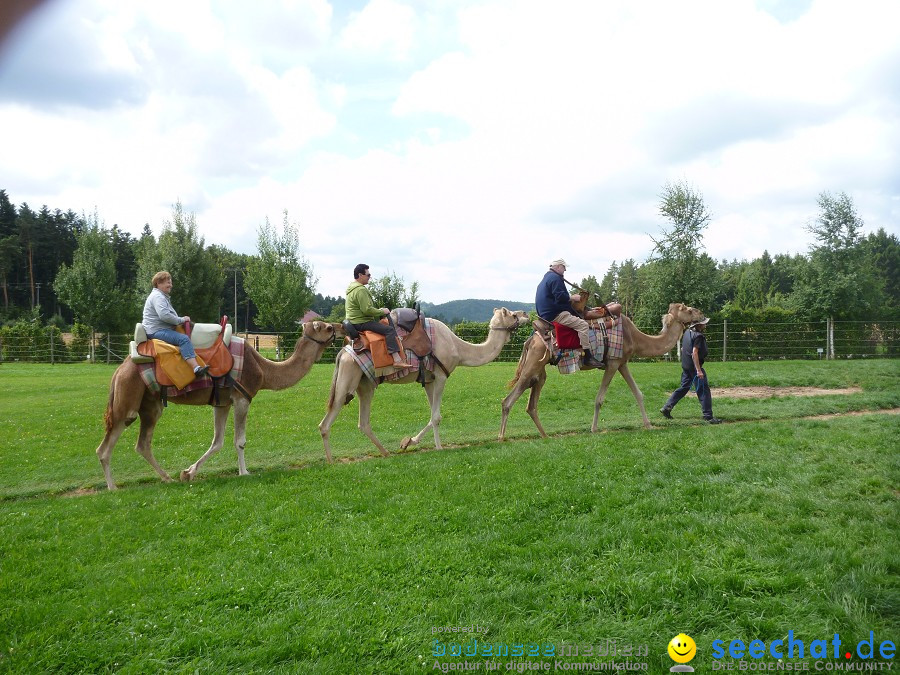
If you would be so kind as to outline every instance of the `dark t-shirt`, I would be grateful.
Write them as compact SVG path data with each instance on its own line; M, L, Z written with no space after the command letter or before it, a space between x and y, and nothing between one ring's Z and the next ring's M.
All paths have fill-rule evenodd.
M705 334L689 329L684 334L682 341L681 352L681 362L684 369L690 370L694 369L694 365L692 356L694 347L698 348L698 358L702 367L708 352Z

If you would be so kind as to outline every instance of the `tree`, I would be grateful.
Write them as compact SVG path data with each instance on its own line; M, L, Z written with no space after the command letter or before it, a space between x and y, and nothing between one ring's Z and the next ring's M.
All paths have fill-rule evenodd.
M9 307L9 300L7 284L8 275L12 272L15 262L19 255L20 250L19 245L19 238L14 235L0 237L0 286L2 286L4 306L4 311L7 311Z
M141 308L150 288L151 279L156 272L166 270L172 275L174 284L171 296L173 305L180 314L191 316L193 321L209 321L218 319L224 281L224 273L218 266L214 255L205 248L203 238L198 235L194 213L185 213L180 201L173 208L172 220L165 223L158 242L142 237L137 244L138 254L137 288L134 295L136 308Z
M116 276L115 251L111 233L102 227L96 217L84 228L77 241L78 246L75 252L71 266L65 264L61 266L54 282L54 287L61 301L71 308L77 320L95 329L110 331L121 328L129 316L122 309L127 306L127 291L121 287Z
M418 295L418 282L413 282L407 291L403 277L398 277L394 272L390 273L371 281L368 287L376 307L386 307L390 309L401 307L414 307L419 300Z
M845 192L835 196L823 191L818 197L819 215L807 228L818 242L811 247L809 264L799 286L792 297L792 303L799 314L811 320L824 318L843 319L856 319L870 316L878 300L879 283L873 271L867 267L861 244L862 219L858 215L851 199Z
M864 256L866 260L866 267L872 270L879 279L883 292L878 314L882 316L896 318L900 307L900 241L896 235L888 235L882 227L877 232L869 235L863 242Z
M658 239L651 237L654 245L649 262L654 263L645 272L647 287L643 297L638 318L643 325L654 325L660 315L666 312L669 303L674 301L683 302L710 312L720 284L716 263L707 254L701 253L703 233L712 217L701 194L685 182L666 184L660 197L659 214L670 221L672 225L670 229L662 229L663 236Z
M599 283L594 275L588 275L587 277L583 277L579 283L579 287L591 293L599 296L601 288ZM589 305L591 305L591 299L596 303L595 297L591 296L589 300Z
M617 289L618 300L623 306L623 312L627 315L632 315L638 297L640 293L640 288L638 272L638 268L635 264L634 259L628 259L619 266L616 285Z
M298 230L289 223L287 209L283 213L283 225L280 233L270 225L268 217L264 226L260 227L258 238L258 256L253 258L247 266L244 282L249 296L258 308L257 321L279 332L295 331L297 322L311 306L315 282L309 263L300 256Z

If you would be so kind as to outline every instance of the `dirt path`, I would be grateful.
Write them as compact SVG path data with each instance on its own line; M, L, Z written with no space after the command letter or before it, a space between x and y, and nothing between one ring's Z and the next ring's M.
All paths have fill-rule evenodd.
M862 389L858 387L854 387L839 389L826 389L811 387L782 387L760 386L748 386L744 387L712 388L713 398L732 398L736 399L759 398L769 398L779 396L809 396L842 395L861 393Z

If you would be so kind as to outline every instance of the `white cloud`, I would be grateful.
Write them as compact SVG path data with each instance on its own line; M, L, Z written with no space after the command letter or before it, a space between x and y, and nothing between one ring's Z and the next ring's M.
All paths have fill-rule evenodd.
M21 76L7 92L0 68L0 126L18 129L0 157L0 184L14 201L91 211L137 232L145 221L158 230L177 198L194 210L208 241L253 253L258 225L287 208L324 294L342 294L357 261L419 282L423 299L438 302L469 296L529 300L550 258L566 256L573 277L602 276L612 260L645 259L662 223L657 214L658 195L664 182L685 179L703 193L714 216L704 242L716 259L805 251L810 239L805 229L819 191L849 192L869 227L898 232L900 165L895 152L900 136L900 5L873 1L815 0L803 11L770 2L699 0L684 3L505 0L451 3L374 0L356 12L318 0L249 6L236 0L135 5L94 1L78 4L86 24L51 22L56 32L68 26L83 58L67 65L65 82L83 62L96 106L74 89L63 104L46 105L22 84L28 66L15 57L9 61ZM67 54L50 54L44 70L61 69ZM74 5L58 3L71 16Z
M374 52L382 52L394 59L402 59L406 57L413 46L416 27L415 22L415 11L409 6L393 0L372 0L359 12L353 13L340 38L340 45L346 50L359 50L364 54Z

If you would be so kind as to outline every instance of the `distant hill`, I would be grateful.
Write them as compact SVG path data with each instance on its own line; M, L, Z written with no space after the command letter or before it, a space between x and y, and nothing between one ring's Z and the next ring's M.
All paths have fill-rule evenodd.
M534 303L529 303L484 299L466 299L464 300L456 300L440 304L435 304L423 302L421 306L423 313L428 317L436 318L450 325L463 321L485 322L490 320L493 315L494 308L505 307L510 310L522 310L527 312L534 310Z

